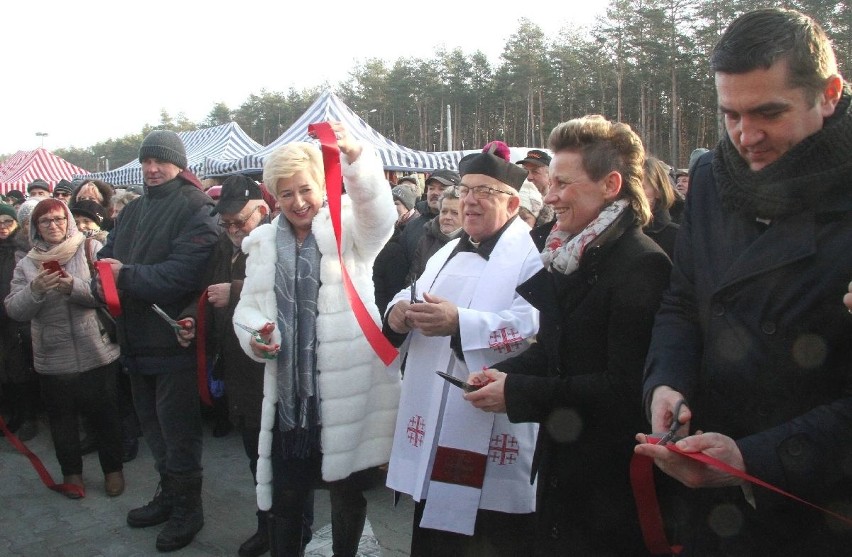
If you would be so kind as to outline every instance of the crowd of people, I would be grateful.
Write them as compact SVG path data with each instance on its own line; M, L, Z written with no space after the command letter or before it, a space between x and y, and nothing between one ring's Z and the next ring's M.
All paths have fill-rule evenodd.
M321 151L313 142L284 144L265 159L262 183L236 174L217 185L215 202L190 170L180 136L164 129L150 132L139 147L145 194L135 199L98 180L51 185L40 179L0 202L0 378L6 427L24 441L38 434L37 413L45 412L69 498L86 495L82 461L88 436L98 454L106 496L124 492L123 463L136 456L140 431L152 454L159 485L151 500L127 513L130 528L161 525L155 548L166 553L187 546L204 526L201 404L212 393L221 414L239 430L257 493L257 529L237 548L240 556L300 556L311 539L315 490L329 491L334 556L356 556L368 509L364 490L383 485L414 500L410 555L418 557L543 555L650 556L631 483L630 461L637 457L654 460L667 535L687 555L846 555L852 542L852 529L827 511L852 517L852 195L848 182L852 136L852 93L839 74L830 42L814 19L793 10L767 9L745 13L724 31L710 58L726 134L713 150L696 149L686 170L671 167L649 154L630 126L592 114L559 123L544 148L513 161L507 144L493 140L451 169L387 178L378 155L339 122L330 122L340 155L345 194L339 201L341 238L336 235ZM808 506L742 479L746 473L808 501ZM399 349L390 366L377 353L380 339ZM722 468L682 455L695 452L722 462ZM113 319L105 309L118 304L122 313Z

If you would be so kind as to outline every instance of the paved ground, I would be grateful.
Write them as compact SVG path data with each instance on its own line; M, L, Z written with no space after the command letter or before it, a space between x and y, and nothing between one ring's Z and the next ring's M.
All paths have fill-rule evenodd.
M155 491L157 479L147 447L142 442L138 458L125 465L126 491L121 497L109 498L104 494L102 477L96 454L84 456L84 478L87 488L87 497L74 501L44 487L28 460L17 452L5 439L0 439L0 556L53 557L129 557L159 555L154 546L159 527L131 530L124 521L128 510L148 501ZM213 438L207 429L204 441L204 489L205 525L192 544L174 554L184 557L235 556L239 546L256 528L254 489L239 435L234 433L222 438ZM405 497L394 509L392 492L384 487L368 491L368 524L361 544L362 556L402 557L408 555L413 504ZM314 540L308 548L309 556L331 555L328 492L317 492L315 511ZM27 444L41 459L55 480L62 480L46 424L41 422L39 435Z

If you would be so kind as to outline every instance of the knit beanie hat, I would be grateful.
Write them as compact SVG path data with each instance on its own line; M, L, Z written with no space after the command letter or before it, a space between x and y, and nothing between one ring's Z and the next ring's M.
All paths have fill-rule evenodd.
M405 186L400 186L398 185L392 189L392 195L394 200L399 200L409 211L414 205L417 198L414 192L409 188Z
M17 220L17 213L15 207L4 203L0 203L0 215L5 215Z
M70 209L72 215L77 216L79 215L87 217L93 221L99 226L102 226L105 214L104 208L97 202L86 199L75 203Z
M29 223L30 217L32 212L36 206L41 200L46 198L37 197L28 199L18 207L17 212L17 219L19 223Z
M525 208L531 212L537 218L543 205L543 200L541 194L533 183L527 180L522 185L519 191L520 202L520 206Z
M73 185L67 180L61 179L54 188L54 194L59 193L69 195L73 194Z
M139 161L141 162L147 158L154 158L171 163L182 169L186 169L188 165L187 158L184 145L180 138L175 132L168 130L153 130L147 135L143 141L139 151Z

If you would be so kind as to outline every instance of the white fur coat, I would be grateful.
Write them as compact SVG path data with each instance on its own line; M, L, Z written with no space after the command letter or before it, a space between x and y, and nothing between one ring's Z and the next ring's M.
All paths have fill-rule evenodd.
M346 298L329 209L324 206L313 220L312 228L321 256L317 327L317 361L322 429L321 439L323 456L322 475L327 482L342 479L354 472L385 463L389 460L400 390L399 375L389 374L366 340ZM347 270L360 296L376 322L380 322L374 299L372 272L374 259L392 233L396 215L390 190L377 155L366 146L353 165L341 156L342 169L347 191L341 202L342 253ZM266 322L276 323L277 310L275 293L276 231L279 217L270 224L258 227L243 241L242 250L248 254L244 286L234 314L234 321L259 330ZM277 396L277 360L262 360L254 356L249 346L250 335L236 326L235 331L246 354L258 361L266 362L257 479L258 507L263 510L270 509L272 496L271 444ZM273 334L273 343L281 342L277 328Z

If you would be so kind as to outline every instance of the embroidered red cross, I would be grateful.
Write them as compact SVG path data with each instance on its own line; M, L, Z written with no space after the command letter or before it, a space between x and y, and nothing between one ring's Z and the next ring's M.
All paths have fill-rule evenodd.
M502 466L516 463L519 452L519 446L516 437L509 434L503 434L499 434L491 438L489 449L489 457L492 462Z
M407 430L407 436L408 440L413 446L418 447L422 444L425 431L425 423L421 415L416 415L409 419Z
M501 354L508 353L519 350L523 340L515 328L503 328L490 332L489 341L489 347Z

